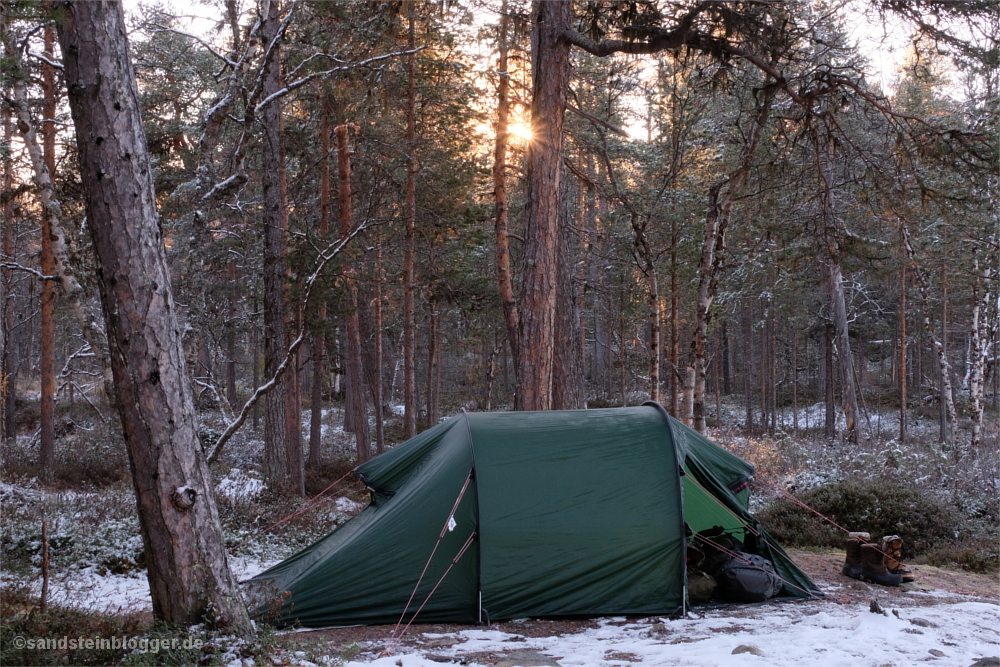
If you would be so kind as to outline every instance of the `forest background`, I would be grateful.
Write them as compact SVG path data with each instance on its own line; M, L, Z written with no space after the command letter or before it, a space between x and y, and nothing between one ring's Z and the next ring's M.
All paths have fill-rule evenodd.
M205 458L225 468L228 442L258 442L247 456L277 498L319 491L343 467L366 459L461 410L605 408L654 400L700 431L743 435L744 454L766 469L774 443L812 443L836 456L861 450L866 465L891 476L907 457L932 461L934 483L987 487L961 510L992 526L998 521L996 448L1000 445L1000 259L997 11L995 3L551 2L222 2L191 5L201 29L163 6L142 5L128 17L128 36L166 257ZM2 363L4 470L52 485L117 483L125 475L111 357L99 297L104 279L89 236L83 163L70 115L56 19L44 3L4 3ZM851 34L852 21L907 36L894 81L886 83ZM974 558L997 561L996 547L981 546ZM353 433L350 453L331 433Z

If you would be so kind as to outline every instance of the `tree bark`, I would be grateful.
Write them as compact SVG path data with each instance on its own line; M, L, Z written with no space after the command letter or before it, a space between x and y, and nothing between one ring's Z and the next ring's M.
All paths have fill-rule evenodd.
M525 248L526 264L520 309L519 355L517 376L519 407L525 410L547 410L552 408L553 357L557 287L558 235L562 204L563 124L570 67L570 43L563 37L571 22L572 4L570 0L534 0L532 4L532 86L531 123L533 136L528 148L527 161L528 186Z
M48 223L48 239L51 244L53 264L53 274L59 283L85 339L93 352L102 374L101 391L111 403L114 399L115 393L113 384L111 364L108 354L108 343L100 327L100 314L90 304L83 287L76 278L70 263L62 222L62 207L55 194L52 176L43 153L37 142L37 131L29 112L26 86L23 80L15 78L10 91L19 129L32 165L34 181L39 191L42 207ZM4 35L5 53L16 59L20 53L7 43L10 35ZM20 61L15 64L20 69Z
M991 249L985 260L985 269L975 266L976 278L973 294L974 303L970 326L970 361L969 382L971 429L971 450L976 451L982 443L982 430L985 402L985 371L991 345L1000 324L1000 290L995 286L996 276L994 267L998 251L997 235L993 234Z
M99 281L121 418L131 465L155 617L168 622L189 624L213 620L245 636L254 633L227 562L210 472L196 433L194 404L186 368L157 210L152 171L145 139L121 3L93 0L61 3L61 20L57 22L77 143L89 227L99 265Z
M322 391L326 365L326 337L327 303L322 299L318 305L313 327L312 344L313 375L311 391L310 444L307 466L314 469L321 465L322 451ZM320 145L322 154L320 168L320 219L317 233L320 240L325 241L329 233L331 214L330 194L331 190L331 178L330 157L332 150L329 102L324 98L321 112Z
M264 108L261 119L263 129L262 170L264 245L263 267L264 353L264 377L269 378L273 376L285 353L284 287L285 271L285 234L287 230L287 193L283 139L282 102L279 98ZM264 474L271 488L280 491L294 490L294 483L289 466L286 390L288 381L282 381L266 395L264 401ZM281 89L281 52L279 44L274 44L269 61L264 64L263 80L265 98ZM280 0L272 0L266 5L267 13L262 18L262 36L265 44L271 44L280 32Z
M409 439L416 435L417 407L416 387L414 298L415 282L414 266L416 218L416 166L415 162L416 84L415 37L415 2L407 3L408 27L408 54L407 66L408 84L406 106L406 143L409 153L406 173L404 263L403 278L404 297L403 301L404 411L404 438Z
M948 360L948 292L944 273L942 269L941 329L939 342L937 346L939 359L938 369L939 377L939 439L942 444L948 443L951 439L951 425L957 424L957 419L948 419L955 412L951 379L951 366Z
M694 334L691 343L691 361L685 376L685 421L702 433L705 429L704 402L707 361L706 352L712 304L716 295L725 259L726 235L730 221L733 202L742 192L749 175L762 136L769 119L774 95L774 88L769 87L762 93L747 140L741 152L737 168L731 175L713 185L709 192L709 202L705 225L701 256L698 268L699 282L697 291Z
M823 354L825 410L825 428L824 433L826 438L831 440L835 437L836 419L834 382L834 355L833 332L831 326L826 326L823 333Z
M427 428L431 428L437 424L440 418L440 362L439 319L438 304L432 294L429 299L428 354L426 402Z
M5 266L0 272L0 343L0 420L2 424L0 435L6 442L16 439L16 427L15 400L16 396L15 365L10 343L10 335L14 325L14 293L13 270ZM14 259L14 234L15 230L12 200L4 196L2 206L3 217L2 232L3 256ZM2 192L7 193L13 189L13 165L11 160L3 159ZM8 106L2 105L3 131L4 142L9 146L14 133ZM0 11L0 20L6 21L6 16ZM7 44L6 34L3 42ZM4 24L0 29L7 29Z
M493 168L492 172L494 189L496 250L499 292L503 309L511 355L515 359L519 358L518 336L519 332L519 315L514 295L510 253L508 226L508 206L506 186L506 164L508 140L508 128L510 105L509 98L510 76L508 69L508 35L509 19L507 11L507 0L503 0L500 20L497 104L497 122Z
M900 300L899 323L899 386L900 408L900 422L899 439L901 444L905 444L907 440L907 358L906 305L906 268L904 264L900 272Z
M52 281L43 280L41 288L40 321L41 328L40 349L40 451L39 464L40 476L43 481L52 481L55 464L55 393L56 389L55 366L55 286ZM50 176L54 178L56 171L55 139L56 89L54 68L46 62L43 66L43 98L41 131L42 135L43 159ZM52 238L52 226L60 223L47 209L43 209L41 237L41 270L44 276L54 275L56 269ZM53 59L55 35L51 25L44 29L44 51Z
M837 363L840 371L841 387L841 403L846 423L845 439L856 444L858 440L858 403L849 333L848 321L841 266L839 237L842 233L835 201L835 188L832 164L832 145L829 141L823 126L815 128L817 165L820 178L824 225L824 240L827 245L826 269L833 324L835 328L834 341Z
M575 277L576 238L567 222L560 225L557 267L557 302L554 334L552 408L560 410L581 409L585 407L584 364L584 353L582 344ZM565 205L563 215L569 216Z
M359 464L371 458L370 440L362 358L358 289L355 268L349 265L344 274L348 298L346 363L348 390L351 400L352 425L355 436L357 457ZM335 134L337 139L339 191L338 195L339 213L339 231L342 239L346 239L352 230L353 222L349 129L346 124L335 127Z
M373 401L375 406L376 450L377 456L385 452L384 415L385 402L384 395L384 351L383 338L384 334L383 297L383 291L384 283L382 237L381 230L377 230L375 242L375 287L374 310L374 364Z

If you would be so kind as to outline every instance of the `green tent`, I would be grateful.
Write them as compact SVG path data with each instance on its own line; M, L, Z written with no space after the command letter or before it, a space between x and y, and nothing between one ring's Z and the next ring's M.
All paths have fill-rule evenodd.
M271 601L257 611L279 625L325 626L396 623L407 608L407 620L420 608L419 621L470 623L524 617L672 614L686 609L686 523L695 533L718 525L733 531L755 552L771 560L785 584L782 594L796 597L820 593L746 510L753 467L667 415L661 406L650 402L640 407L565 411L460 414L356 468L371 491L371 505L321 540L251 580L254 589Z

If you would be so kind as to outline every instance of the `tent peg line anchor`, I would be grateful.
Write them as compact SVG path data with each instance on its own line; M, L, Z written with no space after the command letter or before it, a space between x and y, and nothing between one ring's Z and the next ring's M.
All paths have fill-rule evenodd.
M473 471L470 471L456 500L444 523L437 540L426 562L419 578L405 606L400 618L390 635L390 640L394 637L400 626L410 606L436 552L445 535L463 497L466 492L473 477ZM461 552L464 553L465 546Z
M452 561L406 625L398 636L393 637L395 630L390 635L390 642L378 657L388 657L392 655L391 650L400 642L419 614L457 562L459 561L474 541L478 534L478 530L474 529Z

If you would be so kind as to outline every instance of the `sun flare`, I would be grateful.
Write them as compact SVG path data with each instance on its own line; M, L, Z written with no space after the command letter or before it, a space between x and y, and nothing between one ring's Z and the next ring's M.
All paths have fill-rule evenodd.
M508 126L508 132L510 136L524 142L529 142L532 138L532 133L530 125L527 123L513 123Z

